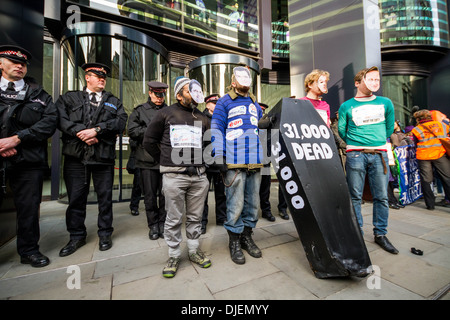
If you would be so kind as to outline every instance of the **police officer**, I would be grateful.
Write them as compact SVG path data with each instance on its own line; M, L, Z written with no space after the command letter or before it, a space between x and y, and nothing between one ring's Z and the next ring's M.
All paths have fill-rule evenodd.
M270 195L271 181L271 174L265 174L261 176L261 183L259 192L260 198L260 206L262 214L262 217L272 222L276 220L271 211ZM268 105L263 103L259 103L264 115L266 110L268 109ZM263 166L270 170L270 162Z
M62 133L62 152L64 156L64 177L68 195L69 203L66 213L66 221L67 229L70 234L70 240L66 246L61 249L59 255L63 257L71 254L86 243L87 234L85 224L87 200L91 175L98 202L98 224L99 250L103 251L112 248L111 235L113 231L112 191L114 175L115 143L117 135L124 131L128 117L120 100L111 93L104 90L109 69L106 65L98 63L86 63L81 67L85 72L86 87L81 91L70 91L61 96L56 103L60 116L58 126Z
M40 238L39 211L42 194L44 171L48 170L47 153L47 139L51 137L56 130L57 118L57 111L50 95L32 79L26 76L27 72L27 65L31 59L30 53L21 47L10 45L2 45L0 49L0 67L1 71L0 92L0 117L1 121L0 146L0 153L2 184L4 190L7 178L13 193L14 201L17 212L17 250L21 258L21 263L29 264L33 267L44 267L50 263L50 259L40 252L38 243ZM0 191L1 199L4 192Z
M136 157L136 167L140 169L141 179L141 183L144 195L144 200L149 230L149 238L154 241L160 237L163 238L164 228L164 223L166 218L165 199L162 193L162 176L159 170L159 163L143 148L143 138L149 124L158 110L167 106L165 102L166 91L169 85L157 81L147 82L149 89L149 96L148 101L135 107L130 116L128 123L128 133L131 139L136 141L137 145L135 157Z
M214 185L215 207L216 221L216 225L223 225L226 220L226 203L225 186L222 177L218 168L214 166L209 166L206 170L207 177L210 184L212 180ZM208 127L210 127L211 120L216 104L220 97L220 94L214 93L205 98L205 109L203 113L208 120ZM207 226L208 220L208 212L209 208L208 203L208 194L205 201L202 219L202 234L205 234Z

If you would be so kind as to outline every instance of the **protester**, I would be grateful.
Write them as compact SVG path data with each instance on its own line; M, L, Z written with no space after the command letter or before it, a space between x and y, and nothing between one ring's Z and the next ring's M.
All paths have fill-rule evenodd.
M352 201L359 225L362 231L363 219L361 211L361 204L366 174L368 174L370 188L373 198L373 228L375 242L385 250L395 255L399 251L392 245L386 236L388 223L389 211L387 188L389 179L388 168L388 161L386 141L393 131L394 127L394 107L390 99L372 94L380 89L380 75L377 67L371 67L360 70L356 75L354 81L357 92L355 97L344 102L339 109L338 129L341 137L347 144L347 152L346 167L347 181Z
M329 72L319 69L315 69L306 76L304 83L304 88L306 92L306 96L299 100L306 100L311 102L328 127L331 125L330 118L330 107L328 103L322 100L322 95L328 92L327 84L329 80L330 76Z
M261 250L257 247L252 238L253 228L255 228L258 220L259 200L259 191L261 183L262 149L258 135L258 122L262 115L262 111L255 97L249 92L252 81L249 69L245 67L234 67L233 72L230 91L217 102L211 123L213 147L215 154L216 163L219 167L222 174L225 178L227 202L227 220L224 226L228 233L230 254L232 261L238 264L246 263L242 249L246 250L252 257L258 258L262 256Z
M435 196L431 184L434 180L433 169L436 171L442 183L446 195L450 195L450 159L447 157L445 149L439 139L445 139L449 134L449 127L445 123L433 120L429 110L420 110L414 113L414 116L417 121L417 125L412 131L417 149L416 150L416 157L418 161L422 190L427 210L434 210L435 204Z
M182 241L181 229L184 215L189 259L203 268L211 267L211 260L199 249L199 240L201 233L201 222L204 204L209 187L203 155L204 144L203 139L205 131L209 129L207 118L195 107L204 101L203 95L199 82L183 77L178 77L175 83L174 92L177 102L156 112L145 133L143 144L145 149L160 165L160 171L163 175L163 192L165 196L167 214L164 231L164 239L169 248L168 252L169 258L163 272L164 277L171 278L175 276L181 259L181 249L180 245Z

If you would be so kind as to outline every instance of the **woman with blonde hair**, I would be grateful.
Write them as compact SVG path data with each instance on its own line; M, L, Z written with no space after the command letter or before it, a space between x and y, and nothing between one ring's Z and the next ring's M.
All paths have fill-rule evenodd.
M326 71L318 69L314 69L313 71L306 76L304 83L304 88L307 95L299 100L306 100L310 101L319 114L327 125L330 128L330 107L328 103L322 100L322 95L328 92L327 84L330 78L330 73Z

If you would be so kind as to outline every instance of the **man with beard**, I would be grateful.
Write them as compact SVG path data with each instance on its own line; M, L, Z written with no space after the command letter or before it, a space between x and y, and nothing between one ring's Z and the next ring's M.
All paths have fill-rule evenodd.
M361 212L361 204L366 174L368 175L370 188L373 198L373 229L375 242L388 252L395 254L399 252L386 238L389 212L388 195L389 171L386 140L393 133L395 120L393 103L390 99L372 94L380 89L380 78L379 69L375 66L359 70L354 79L357 92L355 97L344 102L340 107L339 112L338 129L340 137L347 143L346 171L349 190L359 225L362 231L363 219Z
M209 128L207 118L195 107L204 100L200 85L197 81L180 76L175 82L174 91L177 103L162 109L156 113L146 131L144 136L143 145L145 149L160 165L160 171L163 176L163 192L165 196L167 214L164 231L164 238L169 248L168 252L169 258L162 272L164 277L171 278L175 276L180 262L182 237L181 233L183 214L186 214L186 230L187 244L190 260L204 268L208 268L212 263L199 248L199 238L201 234L201 223L204 203L209 187L205 166L202 156L203 150L203 136L205 132Z
M227 220L224 225L229 235L229 248L232 261L238 264L246 263L242 249L246 250L252 257L258 258L262 256L261 250L257 247L252 238L252 231L258 220L259 198L259 191L261 182L262 150L258 135L258 122L262 115L262 110L256 99L249 91L252 81L249 69L245 67L236 67L233 71L231 86L231 90L218 101L211 122L213 149L215 153L215 161L225 179L227 203Z
M162 177L159 168L159 164L149 153L144 150L143 143L144 135L151 121L158 111L167 106L165 103L165 96L168 85L157 81L148 82L149 90L149 96L148 101L135 107L129 118L128 125L128 132L131 139L137 143L135 156L136 162L136 167L139 171L140 177L140 181L144 195L144 202L149 230L149 237L152 241L163 237L165 218L166 220L165 199L162 193Z

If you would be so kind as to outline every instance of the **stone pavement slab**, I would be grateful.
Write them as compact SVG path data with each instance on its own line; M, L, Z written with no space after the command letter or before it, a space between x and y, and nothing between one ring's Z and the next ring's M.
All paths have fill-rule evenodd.
M256 259L245 253L246 261L245 265L236 265L229 259L228 236L223 226L215 226L213 195L211 193L208 230L200 239L200 247L212 261L211 268L203 269L189 261L183 231L182 260L175 279L165 279L161 273L167 259L167 246L162 238L152 242L148 237L148 229L142 203L140 216L132 216L129 211L128 203L114 203L114 221L113 246L110 250L102 252L98 250L97 224L97 205L89 205L86 223L88 231L87 244L72 255L64 258L59 257L58 252L69 240L64 216L67 205L55 201L43 202L41 208L41 251L51 259L51 264L43 268L34 268L20 263L14 239L0 248L0 300L137 300L176 301L184 305L192 301L226 303L230 301L248 303L252 301L333 300L430 300L438 298L449 301L450 273L450 208L438 207L433 211L426 210L422 200L399 210L390 210L388 237L400 251L398 255L389 254L374 243L372 232L372 204L367 202L362 208L364 220L364 240L374 268L374 273L365 278L350 277L330 279L317 279L311 269L292 219L283 220L273 211L277 221L271 222L261 218L254 230L254 239L263 252L262 258ZM80 289L71 289L75 283L76 273L67 271L78 266ZM271 189L272 208L276 208L277 183ZM411 246L423 250L424 256L414 255L410 252Z

